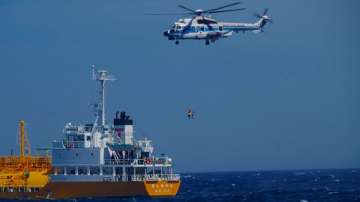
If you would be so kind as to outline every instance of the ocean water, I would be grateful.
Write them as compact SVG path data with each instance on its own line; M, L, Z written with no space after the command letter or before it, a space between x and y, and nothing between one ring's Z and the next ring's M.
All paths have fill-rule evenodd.
M121 201L158 202L183 201L196 202L211 201L261 201L270 202L287 201L292 202L339 201L349 202L354 201L360 201L360 169L347 169L345 170L307 170L285 171L244 172L227 172L205 173L186 173L182 174L182 184L179 192L177 196L173 198L153 198L141 197L119 198L78 199L66 200L60 200L63 201L94 202L98 202L102 201L107 202Z

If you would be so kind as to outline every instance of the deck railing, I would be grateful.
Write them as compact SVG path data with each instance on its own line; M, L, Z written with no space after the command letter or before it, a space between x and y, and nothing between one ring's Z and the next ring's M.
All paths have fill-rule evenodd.
M23 157L17 156L2 156L4 157L0 157L0 171L19 169L29 168L28 169L30 170L41 169L51 169L51 161L50 157L44 157L26 156L22 158Z
M105 165L150 165L162 165L166 166L166 165L170 166L172 163L171 161L165 158L145 158L143 159L105 159Z
M153 175L133 175L131 176L132 181L151 181L168 180L166 181L178 180L180 179L180 175L178 174L155 174Z
M150 181L158 181L162 180L167 181L176 181L180 180L180 175L178 174L149 174L143 175L137 174L135 175L118 175L114 176L104 177L104 181L135 181L139 182Z

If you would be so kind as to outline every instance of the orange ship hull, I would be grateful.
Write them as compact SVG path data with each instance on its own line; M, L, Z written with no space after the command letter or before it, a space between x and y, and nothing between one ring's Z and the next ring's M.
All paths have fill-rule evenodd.
M156 181L134 182L51 182L37 192L21 192L17 190L4 192L0 192L0 198L8 198L17 199L21 198L34 199L55 199L99 197L120 197L139 196L162 197L170 197L176 195L180 186L180 180L176 181Z

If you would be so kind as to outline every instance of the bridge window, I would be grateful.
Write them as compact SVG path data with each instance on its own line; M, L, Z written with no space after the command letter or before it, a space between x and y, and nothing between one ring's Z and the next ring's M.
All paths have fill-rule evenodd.
M201 26L200 29L201 31L205 31L205 27L203 26Z
M120 175L118 176L122 175L122 167L116 167L115 170L116 175Z
M76 168L74 167L68 167L67 170L67 174L71 175L75 175L76 173Z
M81 175L87 175L87 168L85 167L79 167L78 170L78 174Z
M98 167L91 167L90 170L90 174L93 175L99 175L100 173L100 168Z
M112 175L113 173L113 168L111 167L103 167L103 175Z
M64 168L62 167L58 167L53 169L56 170L57 174L59 175L63 175L65 172Z
M219 31L223 31L223 26L219 26Z
M93 127L93 124L86 124L85 127L85 131L87 132L91 132Z

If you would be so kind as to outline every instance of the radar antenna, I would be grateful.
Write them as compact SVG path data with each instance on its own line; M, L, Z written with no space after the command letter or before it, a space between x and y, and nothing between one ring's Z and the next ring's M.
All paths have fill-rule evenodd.
M100 125L104 127L106 123L106 116L105 97L105 87L106 81L115 81L116 79L115 77L111 75L105 70L97 70L95 69L95 65L92 65L92 80L95 80L100 82L99 100L97 104L95 104L97 115L98 125ZM99 116L100 118L100 119L98 118Z

